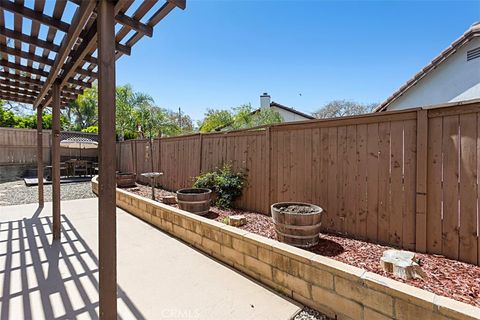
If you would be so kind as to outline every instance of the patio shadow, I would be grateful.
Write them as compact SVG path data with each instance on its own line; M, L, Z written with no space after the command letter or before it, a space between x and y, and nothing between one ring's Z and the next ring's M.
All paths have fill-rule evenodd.
M51 230L52 224L51 217L38 217L41 209L37 209L31 218L0 223L0 319L74 319L79 318L98 319L98 259L67 217L62 214L62 241L51 242ZM117 286L117 300L119 312L119 319L146 319L121 288Z

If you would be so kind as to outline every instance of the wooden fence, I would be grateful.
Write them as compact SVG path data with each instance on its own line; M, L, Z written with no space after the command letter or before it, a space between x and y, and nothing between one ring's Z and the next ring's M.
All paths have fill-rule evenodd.
M37 131L32 129L0 128L0 165L11 164L36 164L37 160ZM45 164L49 164L51 161L51 130L44 130L42 135L43 137L43 159ZM80 153L78 149L61 148L61 156L66 158L77 157ZM98 153L97 149L86 149L82 151L82 157L95 158ZM91 134L87 134L75 132L62 132L61 135L67 137L71 135L92 136Z
M247 174L248 184L236 205L241 208L268 214L270 204L281 201L300 201L318 204L325 209L323 224L325 230L375 242L389 244L409 250L442 254L450 258L480 265L479 215L478 211L480 163L480 102L459 106L387 112L360 116L275 125L267 127L226 133L200 134L154 140L152 149L147 141L135 140L118 143L117 162L119 170L137 172L162 171L161 185L170 190L191 186L193 177L227 163Z

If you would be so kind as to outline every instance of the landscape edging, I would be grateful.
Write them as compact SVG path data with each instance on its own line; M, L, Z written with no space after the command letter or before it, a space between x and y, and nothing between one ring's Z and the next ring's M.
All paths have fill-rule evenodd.
M117 206L141 219L178 238L234 268L248 275L267 286L301 303L318 310L333 318L361 320L374 319L448 319L469 320L480 319L480 308L476 307L420 289L338 261L215 221L151 200L117 188L116 193ZM98 195L98 182L96 176L92 180L92 191Z

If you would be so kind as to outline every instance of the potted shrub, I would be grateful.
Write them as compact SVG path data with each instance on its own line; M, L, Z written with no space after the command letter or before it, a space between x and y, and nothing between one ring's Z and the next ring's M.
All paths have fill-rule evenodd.
M239 172L234 172L231 165L224 165L223 167L210 172L205 173L195 178L194 188L207 188L213 191L212 203L219 208L230 208L236 199L241 196L243 188L245 184L245 177L243 173Z

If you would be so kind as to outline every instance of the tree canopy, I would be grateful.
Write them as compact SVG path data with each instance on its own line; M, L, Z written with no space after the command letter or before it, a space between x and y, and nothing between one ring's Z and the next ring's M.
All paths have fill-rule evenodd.
M210 132L214 131L218 128L222 128L227 126L233 122L233 117L231 111L225 110L221 110L207 109L204 120L200 123L199 128L200 132Z
M364 104L353 101L347 100L334 100L321 107L317 112L313 113L316 118L329 118L349 116L370 113L377 104L375 103Z
M98 120L98 112L97 108L98 104L98 89L96 85L91 88L85 89L83 94L78 96L76 100L70 103L69 107L62 110L63 115L68 119L69 125L69 129L73 131L82 131L88 127L97 126Z
M200 132L209 132L223 130L232 130L250 128L270 124L279 123L283 121L281 115L275 110L268 108L261 108L254 111L250 104L246 104L231 110L221 110L207 109L204 120L200 123L199 128Z
M0 127L23 128L35 129L37 127L36 118L36 114L30 115L19 115L15 113L12 109L7 106L6 102L0 99ZM52 129L52 116L48 109L44 109L42 115L42 127L45 129ZM63 131L68 128L68 119L62 115L60 119L61 123L61 127Z

